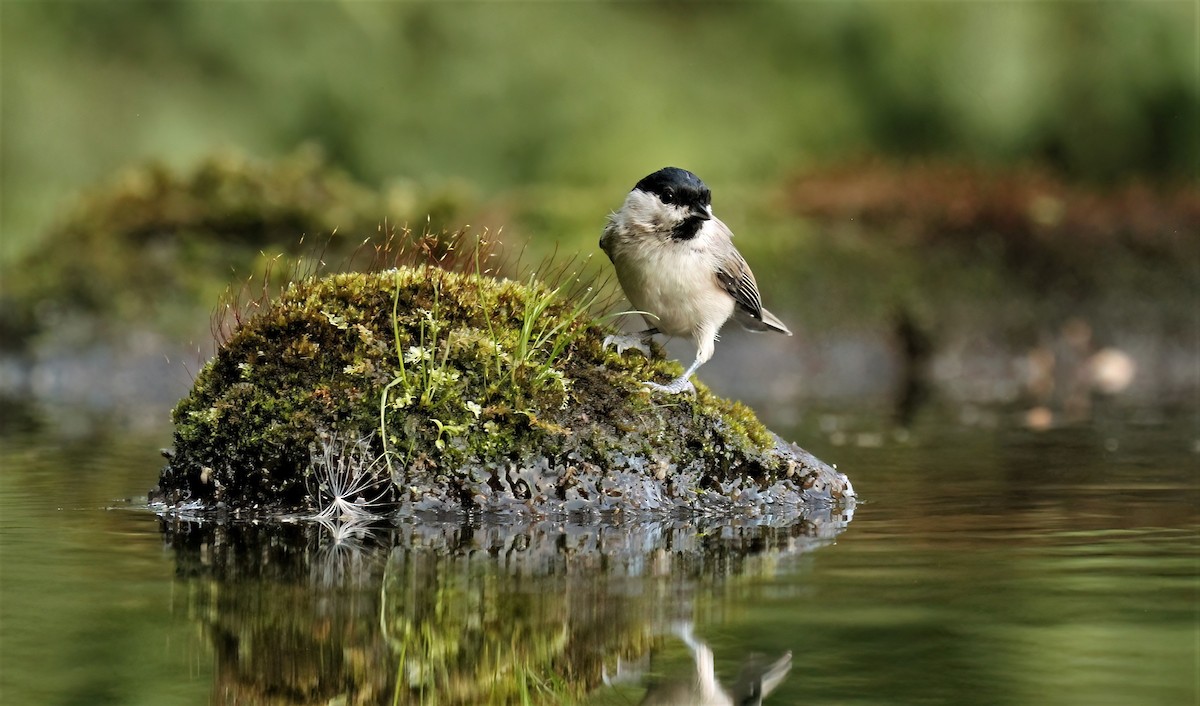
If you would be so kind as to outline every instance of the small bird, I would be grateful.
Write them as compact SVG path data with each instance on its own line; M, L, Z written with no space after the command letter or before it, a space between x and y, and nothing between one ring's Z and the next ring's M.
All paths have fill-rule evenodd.
M712 213L710 189L692 172L668 166L641 179L629 193L621 209L610 215L599 243L612 262L624 294L651 327L636 334L606 337L605 346L615 344L619 353L630 346L648 353L648 341L655 334L692 339L698 349L695 360L682 376L665 385L647 381L646 387L670 394L695 391L689 377L712 356L720 328L732 317L747 330L758 332L769 331L793 335L783 323L763 307L756 281L747 263L734 246L730 229Z
M674 629L675 634L691 651L694 663L692 669L668 677L652 685L647 691L640 703L644 706L758 706L784 681L792 667L792 653L788 651L769 665L761 655L751 654L743 662L736 681L730 689L721 683L715 672L715 659L712 649L693 635L691 623L683 623Z

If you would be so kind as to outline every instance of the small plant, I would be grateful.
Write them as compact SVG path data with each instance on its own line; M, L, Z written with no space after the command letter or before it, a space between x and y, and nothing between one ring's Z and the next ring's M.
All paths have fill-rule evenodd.
M367 522L381 518L388 508L391 492L390 476L380 471L384 466L382 459L371 452L371 436L348 440L334 433L320 432L310 450L311 463L306 477L309 483L309 495L317 511L312 517L318 521L341 522L349 524Z
M410 459L420 433L440 452L448 452L451 440L479 425L488 430L498 430L497 418L512 413L533 421L538 417L527 410L541 402L561 406L569 400L570 380L561 366L571 356L571 346L585 333L595 310L609 303L595 277L586 273L589 257L577 268L575 258L553 265L546 261L527 276L525 286L506 287L485 268L493 242L484 236L465 246L460 235L451 238L433 263L437 268L395 269L390 318L395 371L383 386L379 404L379 428L386 463L394 479ZM402 285L413 277L425 281L432 295L420 306L401 306ZM443 310L442 296L456 303L470 301L483 315L465 320ZM449 281L436 271L456 267L471 270ZM479 390L474 400L462 399L468 389ZM548 271L549 285L539 278L538 270Z
M435 445L439 451L445 448L444 435L460 433L466 429L465 425L444 422L431 415L441 407L454 390L462 375L456 367L448 363L455 333L452 329L443 337L443 329L448 325L441 316L439 305L440 288L435 284L431 309L418 311L419 318L416 345L404 346L398 309L401 273L397 269L392 311L393 336L396 350L396 374L383 388L380 399L380 430L383 441L384 460L392 477L397 477L393 459L395 452L389 447L401 438L394 432L389 433L388 410L404 410L410 407L423 410L437 429ZM409 453L414 440L410 434Z
M518 371L529 368L532 372L531 383L538 390L548 381L553 381L565 389L567 383L561 372L555 368L555 364L572 343L581 335L584 327L580 325L590 319L590 314L600 295L590 280L584 281L574 271L570 276L575 284L583 287L570 287L564 297L561 286L551 288L539 287L533 274L529 276L528 288L537 295L526 299L522 322L511 368L511 381L516 386ZM573 302L569 309L555 317L545 317L547 310L558 301Z

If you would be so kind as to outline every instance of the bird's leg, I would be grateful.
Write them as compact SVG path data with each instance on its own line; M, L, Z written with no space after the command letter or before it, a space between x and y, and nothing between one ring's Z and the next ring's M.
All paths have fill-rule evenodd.
M610 346L615 346L617 354L621 355L627 349L632 348L641 351L645 356L649 357L651 353L649 344L652 336L659 333L658 328L650 328L637 333L610 335L605 338L602 345L605 350Z
M689 622L677 623L673 630L676 634L692 652L696 673L697 685L706 703L711 703L710 699L721 692L719 683L715 674L715 661L713 651L704 643L695 639L693 632L693 625Z
M695 388L693 384L689 379L690 374L697 366L693 365L689 372L664 385L650 381L645 382L644 386L649 389L671 395L683 393L695 395Z
M690 367L679 377L665 385L652 382L647 382L643 384L650 389L668 394L677 394L684 393L695 394L695 388L690 379L697 369L711 358L715 349L716 331L704 331L697 338L698 345L696 358Z

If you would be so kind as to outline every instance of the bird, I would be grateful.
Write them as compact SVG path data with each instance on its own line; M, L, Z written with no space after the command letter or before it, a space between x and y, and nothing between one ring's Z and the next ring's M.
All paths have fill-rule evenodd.
M786 325L764 307L753 272L732 242L733 234L729 227L713 214L711 191L696 174L678 167L665 167L641 179L628 194L621 208L608 216L599 244L612 263L623 293L650 328L634 334L607 336L603 347L616 346L618 354L631 347L649 353L648 343L655 334L690 339L697 348L696 359L681 376L666 384L646 381L646 388L669 394L696 393L690 378L713 355L719 330L731 317L746 330L793 335Z
M716 674L714 653L708 645L695 637L690 622L674 628L674 633L690 650L693 660L692 668L673 675L655 683L648 689L641 702L642 706L759 706L784 680L792 668L792 654L789 650L773 662L767 663L762 655L752 654L744 659L735 682L731 687L721 684Z

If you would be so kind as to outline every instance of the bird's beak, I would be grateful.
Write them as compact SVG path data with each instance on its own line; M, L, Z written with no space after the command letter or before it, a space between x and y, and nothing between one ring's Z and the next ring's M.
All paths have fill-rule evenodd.
M710 220L712 217L710 207L706 206L697 206L692 208L691 215L702 220Z

